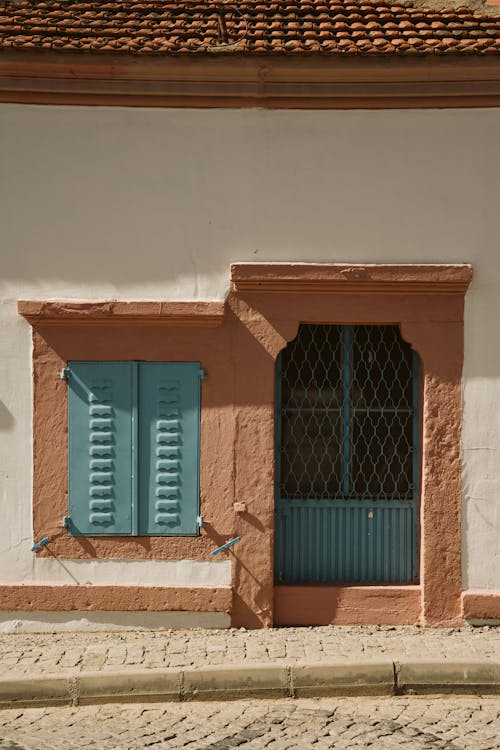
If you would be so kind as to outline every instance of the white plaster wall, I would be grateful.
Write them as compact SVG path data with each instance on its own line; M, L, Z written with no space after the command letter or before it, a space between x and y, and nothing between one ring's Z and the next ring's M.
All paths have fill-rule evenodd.
M0 255L1 259L0 352L0 457L1 495L0 580L60 582L64 573L50 561L32 559L31 546L31 391L29 326L15 314L16 298L223 299L228 283L230 261L419 262L473 262L476 274L466 302L464 389L464 587L500 589L500 339L497 328L500 281L500 170L499 157L500 109L401 111L207 111L0 105ZM208 569L164 567L161 573L165 585L181 580L227 581L230 572L207 562ZM116 575L107 562L88 562L74 574L98 583ZM140 568L127 567L128 582L156 580L161 563L133 563Z

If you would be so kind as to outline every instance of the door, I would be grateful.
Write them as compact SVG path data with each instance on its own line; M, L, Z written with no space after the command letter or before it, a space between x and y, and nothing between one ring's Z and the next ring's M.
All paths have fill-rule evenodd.
M275 579L278 584L298 584L335 582L380 583L410 583L418 581L419 378L418 357L402 339L398 326L301 324L295 339L281 352L276 365L276 394Z

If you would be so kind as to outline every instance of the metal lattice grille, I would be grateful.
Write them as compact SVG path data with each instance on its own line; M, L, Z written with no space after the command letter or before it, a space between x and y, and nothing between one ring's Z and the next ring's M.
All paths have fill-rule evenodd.
M355 325L351 326L311 325L300 325L296 338L281 354L280 474L279 492L281 499L333 499L410 500L414 493L414 466L413 455L415 438L414 419L416 360L410 346L402 340L397 326Z

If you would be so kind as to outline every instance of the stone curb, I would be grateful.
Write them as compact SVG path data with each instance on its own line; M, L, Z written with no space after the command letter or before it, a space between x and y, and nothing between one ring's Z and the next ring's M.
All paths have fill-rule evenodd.
M465 693L470 694L481 693L500 694L500 662L491 661L452 660L439 662L423 661L395 662L395 675L398 691L403 694L426 694L439 692L444 693Z
M194 669L153 669L137 671L72 673L59 676L50 675L35 677L0 678L0 708L65 705L83 705L115 702L189 701L194 700L233 700L243 698L298 698L302 697L387 695L445 693L480 694L500 694L500 662L484 661L367 661L361 662L324 662L320 664L244 663Z

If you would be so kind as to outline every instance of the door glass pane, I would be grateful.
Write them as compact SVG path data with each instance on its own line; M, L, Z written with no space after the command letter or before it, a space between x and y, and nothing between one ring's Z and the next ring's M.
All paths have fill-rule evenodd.
M342 421L341 417L342 391L341 367L342 359L342 343L341 328L337 326L311 325L300 325L298 337L282 352L281 369L281 477L280 490L282 498L322 498L337 497L341 491L342 473Z
M411 414L398 414L398 412L365 410L354 413L352 423L352 441L350 466L351 480L350 498L395 499L412 499L412 439L413 419Z
M281 370L281 402L283 408L294 409L322 408L331 409L340 408L342 397L341 365L342 359L342 339L340 326L312 325L301 325L297 336L282 353Z
M280 461L280 497L292 499L410 499L413 495L413 444L414 434L413 353L409 344L403 341L397 326L356 325L348 326L301 324L295 338L281 354Z
M326 498L339 497L342 490L342 463L341 442L342 426L339 412L310 410L309 412L292 412L283 414L281 441L282 446L281 455L281 497L289 499L296 498Z
M352 326L352 355L351 400L354 409L412 409L412 351L410 345L403 341L397 326Z
M412 497L413 388L413 355L410 345L403 341L397 326L365 326L352 326L351 374L350 379L351 411L350 460L349 464L350 486L350 496L354 498L403 499Z

